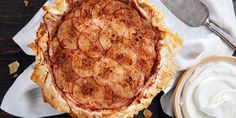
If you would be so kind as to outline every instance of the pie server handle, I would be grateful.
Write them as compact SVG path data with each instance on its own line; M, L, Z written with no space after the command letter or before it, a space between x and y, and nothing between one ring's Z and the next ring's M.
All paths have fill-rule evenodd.
M208 27L208 28L222 39L231 47L235 50L236 50L236 39L235 39L230 35L224 31L218 26L208 18L207 18L205 22L204 21L204 25Z

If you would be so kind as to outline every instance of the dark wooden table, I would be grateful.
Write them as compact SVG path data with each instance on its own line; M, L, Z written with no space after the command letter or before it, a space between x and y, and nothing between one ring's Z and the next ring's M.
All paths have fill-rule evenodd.
M44 3L47 0L29 0L29 6L27 7L24 6L23 0L1 0L0 3L0 104L5 94L9 88L13 83L15 80L15 78L9 74L8 68L8 64L17 60L21 64L19 69L17 73L18 75L22 73L27 67L35 61L34 57L26 55L20 48L12 39L12 38L32 17L39 9ZM170 116L165 115L162 110L159 102L160 98L163 93L160 93L154 100L152 105L150 107L153 111L151 112L155 112L154 116L152 117L157 118L167 118ZM16 116L13 116L4 112L4 111L0 110L0 117L3 118L13 118ZM63 115L62 115L51 117L49 118L60 118L71 117L67 114ZM234 6L236 9L236 0L232 0L234 1Z

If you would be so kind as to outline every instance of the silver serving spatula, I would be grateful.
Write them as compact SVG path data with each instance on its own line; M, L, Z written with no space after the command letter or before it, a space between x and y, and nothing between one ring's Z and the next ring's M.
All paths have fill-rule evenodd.
M184 22L189 25L195 27L197 27L203 25L207 26L210 30L216 34L228 44L235 50L236 50L236 41L234 38L224 31L222 29L209 19L209 12L207 8L203 3L198 0L161 0L164 5L174 14Z

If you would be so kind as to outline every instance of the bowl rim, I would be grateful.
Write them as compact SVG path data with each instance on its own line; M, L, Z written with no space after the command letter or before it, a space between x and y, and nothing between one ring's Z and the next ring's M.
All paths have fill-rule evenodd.
M214 62L221 61L233 63L236 65L236 57L230 56L208 56L210 57L206 57L202 59L201 59L195 63L188 69L183 73L181 77L180 77L175 89L174 92L173 97L174 95L173 102L173 106L174 114L176 118L184 118L182 111L182 110L179 103L180 103L180 100L182 92L186 82L187 82L188 79L187 79L190 74L198 67L205 64Z

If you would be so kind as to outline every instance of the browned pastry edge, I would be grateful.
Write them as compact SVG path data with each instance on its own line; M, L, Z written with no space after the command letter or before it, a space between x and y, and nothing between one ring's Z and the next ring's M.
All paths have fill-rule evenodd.
M141 110L148 107L155 96L163 89L167 87L170 80L177 71L178 69L174 62L174 57L176 53L182 46L182 42L177 35L171 32L166 26L163 20L163 16L158 12L157 12L155 7L146 0L132 0L135 4L137 8L144 17L155 26L159 28L165 35L161 42L160 57L160 63L157 70L156 74L152 75L150 79L152 83L144 89L142 94L135 99L130 106L122 108L119 110L90 111L85 110L78 107L71 102L64 99L61 95L62 93L58 93L53 83L53 78L49 70L49 65L48 65L44 55L47 49L47 43L50 37L54 30L47 26L47 22L54 21L58 21L58 18L64 14L68 9L71 4L73 4L73 0L58 0L52 5L48 6L44 6L43 9L47 12L44 16L44 20L42 21L37 33L36 44L30 47L34 50L36 55L37 63L31 79L41 87L43 95L44 101L50 104L59 111L70 113L74 117L86 118L90 118L97 117L95 118L106 117L133 117L133 115L138 113Z

